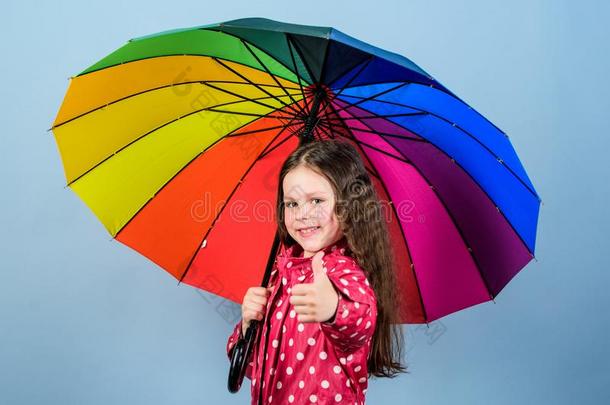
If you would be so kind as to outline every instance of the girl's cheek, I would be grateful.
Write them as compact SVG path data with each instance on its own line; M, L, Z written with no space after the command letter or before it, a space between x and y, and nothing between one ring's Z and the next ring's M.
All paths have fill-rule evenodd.
M327 221L331 220L332 218L332 211L327 208L323 208L325 209L320 210L320 213L319 218L324 220Z
M285 224L288 225L293 223L295 219L294 220L294 215L288 212L284 215L285 220Z

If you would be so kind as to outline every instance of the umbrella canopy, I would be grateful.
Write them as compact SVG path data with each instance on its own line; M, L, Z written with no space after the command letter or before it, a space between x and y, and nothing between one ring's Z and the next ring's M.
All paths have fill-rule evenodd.
M179 280L239 303L248 287L259 285L274 241L277 178L281 164L300 143L335 138L352 143L359 151L378 193L387 204L388 222L395 254L402 323L426 323L456 311L492 299L533 258L540 199L506 135L409 59L364 43L333 28L288 24L265 19L253 18L164 32L135 39L73 77L52 128L61 156L68 186L84 201L114 238L141 253Z

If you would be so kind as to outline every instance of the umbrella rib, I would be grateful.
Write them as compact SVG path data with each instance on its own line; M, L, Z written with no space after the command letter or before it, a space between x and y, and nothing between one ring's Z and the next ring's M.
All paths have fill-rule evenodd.
M451 122L447 119L440 115L427 110L424 110L420 108L413 106L395 102L384 100L370 100L379 103L393 105L405 108L412 109L429 114L447 122L448 123L452 124L452 126L459 126ZM353 96L349 95L343 97L355 98L359 99L364 100L364 98L360 96ZM348 105L347 107L355 105L343 99L340 100ZM507 135L504 132L500 130L494 125L495 128L505 136ZM458 100L464 104L469 108L472 109L472 108L460 100ZM480 117L484 118L481 114Z
M327 103L324 108L324 113L328 121L326 124L329 128L332 134L332 123L328 120L329 116L327 108L328 107L333 110L333 111L338 117L338 114L332 105L332 100L324 100L328 102ZM369 162L371 169L366 168L375 177L381 181L380 175L374 166L367 157L367 161ZM344 130L354 138L353 134L344 122L338 121L343 126ZM364 153L364 152L360 146L360 150ZM324 124L323 120L321 123Z
M506 165L500 157L486 145L479 140L478 138L456 123L452 123L447 119L435 113L415 107L404 105L404 107L418 110L420 113L391 114L389 115L378 115L368 109L361 107L357 107L365 111L373 116L359 117L364 119L387 118L405 116L430 115L449 124L453 127L456 128L472 139L477 143L498 161L513 176L532 194L540 201L541 200L537 193L526 184L510 167ZM369 99L367 98L355 103L349 103L342 107L342 110L349 108ZM400 124L390 120L390 122L401 127L411 132L416 133ZM417 135L425 139L426 138L418 134ZM346 101L341 100L342 104ZM376 97L380 95L380 94L373 96ZM440 150L441 148L435 145Z
M257 45L249 41L248 39L236 34L233 32L222 31L222 27L212 27L210 28L202 28L202 30L208 30L215 31L217 30L221 32L226 35L234 37L240 40L245 41L251 44L251 46L257 49L272 58L282 66L291 72L291 68L281 60L275 58L266 50L257 46ZM290 81L290 79L285 79ZM234 62L236 61L231 61ZM292 72L295 73L297 72ZM297 76L298 79L298 75Z
M419 111L425 111L420 108L400 103L392 101L384 100L370 100L380 103L389 104L411 109L415 109ZM344 97L360 99L359 100L365 99L364 97L360 96L348 95L344 95ZM346 103L350 103L347 101L342 99L341 101Z
M248 122L230 132L230 133L224 136L219 138L208 146L194 157L188 162L160 187L148 201L142 205L122 227L118 230L114 236L115 240L119 234L145 207L154 197L164 189L166 185L167 185L193 162L212 147L216 144L224 139L224 138L237 136L240 134L233 134L246 126L251 124L253 122ZM252 131L250 133L261 132L264 130ZM276 127L270 127L265 130L274 129ZM285 126L278 126L278 128L282 128Z
M261 91L276 99L279 102L285 106L294 110L295 115L299 112L292 107L292 106L286 103L282 100L276 96L270 93L255 83L245 76L230 67L223 62L219 59L215 57L211 57L214 60L226 69L237 75L243 79L250 83L256 87Z
M419 293L418 296L425 323L428 324L428 317L425 306L424 304L417 274L414 268L413 257L410 250L408 241L404 232L400 218L396 209L395 204L392 203L390 194L384 182L379 174L379 182L381 186L390 200L388 205L390 205L395 217L398 221L398 227L401 233L404 244L411 262L410 269L413 275L416 286ZM351 134L352 138L356 141L356 145L360 148L362 154L367 160L370 166L374 167L368 155L358 143L352 131L346 127L347 131ZM330 107L338 117L339 114L331 102Z
M244 45L252 55L259 63L264 69L267 73L276 83L284 92L287 96L289 96L293 104L296 104L297 102L292 96L292 95L288 93L278 80L275 75L272 74L268 68L262 61L255 53L247 42L242 39L241 40ZM301 109L299 112L303 111Z
M359 84L353 87L367 86L371 86L390 83L416 84L427 87L431 87L443 92L453 97L457 97L453 94L447 90L439 83L434 79L430 79L434 82L425 82L414 80L387 80L383 81L367 82Z
M248 131L242 131L238 133L231 133L227 135L224 136L224 138L237 137L254 134L256 133L268 131L274 129L278 129L286 127L287 128L291 126L299 125L301 123L295 122L297 123L292 123L274 126Z
M414 113L406 113L396 114L378 115L374 113L371 113L374 115L366 116L359 116L358 119L378 119L378 118L382 119L398 117L413 116L426 115L429 113L425 112L418 112ZM355 118L339 118L339 120L353 120L357 118ZM337 121L337 118L333 119Z
M197 80L192 82L214 83L233 84L247 85L251 85L251 83L245 82L226 80ZM270 84L256 83L259 85L265 87L271 87L288 89L297 91L300 90L296 87L293 87L281 86ZM183 84L181 83L175 83L171 85L175 85L174 86L177 84ZM187 83L189 82L184 82Z
M218 212L207 231L205 232L204 236L196 247L194 252L185 269L179 280L179 284L180 284L190 269L193 262L199 251L201 246L208 236L210 232L213 228L217 220L218 220L231 199L234 193L237 191L238 185L242 183L244 179L260 158L261 152L252 162L248 168L240 178L226 200L226 202L218 211ZM268 144L269 145L273 143L284 131L287 127L285 125L273 138ZM293 121L294 117L289 121L289 123Z
M51 127L50 130L61 126L84 116L130 98L138 96L147 93L171 87L181 86L191 84L205 84L211 87L208 83L224 83L249 85L249 83L243 82L217 81L208 81L196 80L194 81L189 81L161 86L145 90L125 96L89 110ZM249 99L242 97L240 97L246 99L242 101L234 101L216 105L218 106L222 106L240 102L274 98L272 97L260 97ZM217 89L224 91L224 89L218 88Z
M236 111L222 110L216 109L215 107L211 107L207 110L214 112L216 112L226 114L233 114L238 115L251 116L260 118L264 117L273 118L286 118L285 116L281 116L268 115L271 113L278 110L275 109L271 111L267 114L263 114L249 113Z
M231 95L242 99L245 101L250 101L255 103L273 110L277 110L279 108L274 106L266 104L244 96L239 94L208 83L206 85L217 90ZM276 97L278 96L270 95L270 97L283 103L284 102L280 100ZM297 114L290 113L286 111L286 113L293 114L291 115L295 115Z
M364 102L369 100L373 100L375 98L403 87L411 83L404 82L406 83L401 83L393 87L389 88L365 98L355 103L350 103L344 107L339 108L338 107L337 112L343 111L346 108L353 107Z
M424 138L414 138L402 135L389 133L389 132L378 131L367 129L357 128L349 125L345 125L351 129L355 129L362 132L372 133L374 134L397 138L400 139L412 141L426 143L430 143L430 141Z
M372 61L374 58L371 54L370 56L366 61L362 62L360 67L357 73L340 88L338 92L334 92L331 102L335 100L357 77L361 74ZM345 74L348 72L343 73L343 74L333 81L333 83ZM330 82L329 87L331 87L332 83L331 84ZM353 68L349 69L352 70Z
M332 135L333 129L333 125L329 119L328 108L332 108L332 100L324 99L325 104L323 110L326 118L326 123L323 119L318 123L323 126L327 126L329 130L329 136L334 138L333 133ZM380 176L371 163L371 169L367 168L368 171L376 178L380 179ZM344 123L340 122L338 123L343 125L344 128L347 133L351 133L347 127Z
M327 97L323 97L321 100L322 105L319 109L319 111L322 111L327 122L320 116L318 116L318 118L316 122L313 127L315 129L318 125L322 125L326 123L330 132L329 133L328 135L332 137L332 133L333 129L329 120L328 119L329 117L327 109L330 104L330 103ZM322 135L319 135L319 139L322 139Z
M351 83L365 68L375 57L370 53L367 59L360 62L356 65L350 67L341 72L336 78L327 84L330 89L333 84L343 77L348 73L353 70L359 65L359 72L341 87L344 88L348 87L347 83Z
M73 77L81 77L104 70L115 67L146 60L159 58L191 56L198 57L213 58L227 61L228 62L239 64L256 70L261 70L254 67L244 64L237 60L233 60L218 56L198 53L178 53L174 54L170 54L156 55L134 59L125 62L121 62L106 66L93 70L88 71L83 74L78 74ZM278 61L282 66L286 67L286 69L290 71L290 68L279 61ZM234 36L239 39L242 39L234 35L225 33L225 34ZM291 81L290 79L286 78L286 80Z
M321 68L320 75L319 83L324 83L324 81L326 74L326 67L328 59L328 54L331 43L330 36L326 39L326 47L325 47L323 59Z
M298 46L291 40L292 43L295 50L299 55L311 79L315 82L316 78L311 69L306 59L305 59ZM292 35L288 33L285 34L292 39Z
M307 100L301 81L300 73L299 73L298 69L292 48L293 48L289 39L288 34L284 34L285 37L287 42L287 46L288 46L291 58L295 71L295 75L296 75L303 99L305 100L305 108L308 112L309 110L309 106Z
M365 146L389 157L407 164L413 165L413 162L409 160L403 156L397 156L389 152L383 150L368 143L361 140L359 140L354 137L352 141L356 142L361 145Z
M325 130L324 132L321 126L316 126L312 131L312 135L316 140L316 136L317 134L317 139L321 140L320 141L324 140L324 136L323 136L326 132ZM330 132L328 132L327 137L329 138L333 138L332 131Z
M313 129L314 133L317 129L320 134L318 136L319 139L323 139L322 134L327 134L328 138L336 138L333 134L333 127L328 123L321 119L316 124L314 128Z
M284 143L293 136L295 136L294 133L289 133L286 137L271 148L268 151L266 147L260 155L258 159L262 159L274 150L276 149ZM298 125L301 123L297 122L290 125ZM300 128L296 131L298 132L298 130L302 130L304 128Z
M324 118L325 119L321 119L321 116L320 118L316 123L314 127L314 129L318 127L319 126L323 126L327 128L329 132L330 130L329 136L332 135L333 128L332 128L331 124L328 120L328 114L327 110L328 104L324 99L325 104L321 109L322 112L323 110Z
M320 122L320 126L323 128L327 128L328 130L328 134L330 138L336 139L337 137L333 135L332 125L322 122ZM379 174L375 171L372 169L371 169L365 165L366 170L370 173L369 174L380 180Z
M274 97L265 96L264 97L248 98L246 98L242 100L233 101L225 103L218 104L212 107L212 108L228 106L229 105L252 102L257 100L261 100L270 99ZM277 108L273 107L274 110L277 110Z

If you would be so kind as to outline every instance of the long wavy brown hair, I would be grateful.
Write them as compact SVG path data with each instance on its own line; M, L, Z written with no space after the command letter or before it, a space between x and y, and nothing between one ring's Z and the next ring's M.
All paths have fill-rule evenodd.
M393 268L394 258L387 228L379 199L363 162L356 148L349 143L335 139L313 141L299 146L284 162L279 174L276 210L276 218L280 240L286 246L291 246L296 242L289 234L284 223L284 208L283 181L288 172L300 166L304 166L324 176L331 183L335 196L335 205L334 210L353 256L364 271L377 297L377 321L368 362L369 376L394 378L400 372L410 373L401 363L403 348L403 331L399 322L395 276Z

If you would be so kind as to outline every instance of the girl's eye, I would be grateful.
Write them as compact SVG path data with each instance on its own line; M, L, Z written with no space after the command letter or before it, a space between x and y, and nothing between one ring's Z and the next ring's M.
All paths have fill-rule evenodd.
M294 206L290 205L294 203L292 202L289 202L285 203L286 207L291 208Z
M313 201L319 201L320 204L322 201L321 199L315 198L314 197Z

